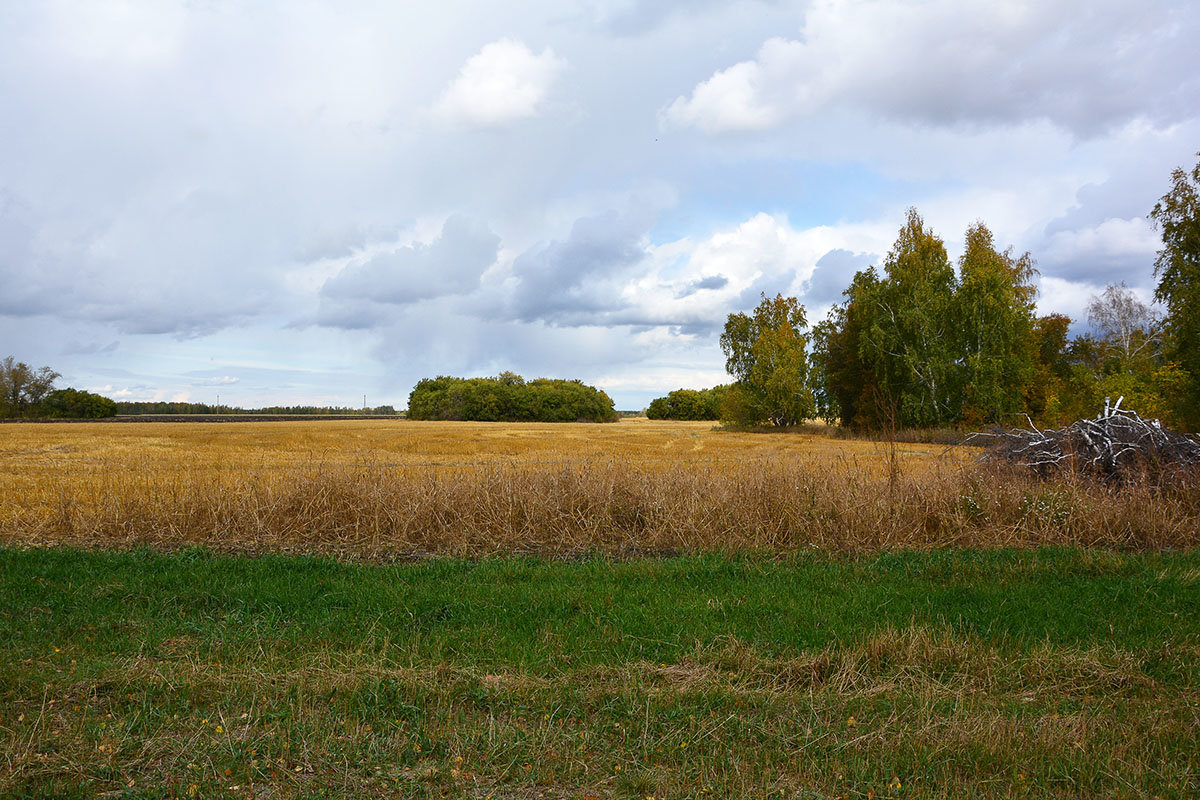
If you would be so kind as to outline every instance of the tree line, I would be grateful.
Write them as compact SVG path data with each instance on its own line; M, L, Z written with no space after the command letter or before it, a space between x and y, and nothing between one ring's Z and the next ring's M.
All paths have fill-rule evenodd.
M795 297L765 297L752 314L729 315L720 342L734 384L723 389L719 418L734 425L791 425L817 416L858 428L925 427L1013 422L1023 414L1047 426L1094 415L1106 396L1126 396L1126 406L1185 430L1200 427L1200 162L1191 172L1173 171L1171 188L1149 213L1164 239L1155 264L1156 298L1167 310L1160 316L1123 284L1111 284L1087 304L1092 331L1070 338L1071 319L1061 314L1036 315L1035 262L1030 254L999 248L988 226L979 221L966 231L964 252L952 263L944 243L912 208L882 265L857 272L828 317L809 329L804 308ZM691 405L671 401L681 390L651 403L662 417L683 418L672 410Z
M220 414L324 416L398 415L392 405L382 405L371 408L329 407L305 405L283 406L249 409L233 406L198 403L161 401L143 402L118 402L98 394L74 388L55 389L54 384L62 375L47 365L36 369L24 362L19 362L11 355L0 361L0 418L37 418L92 419L123 415L201 415Z
M116 404L110 399L97 394L73 388L55 389L54 384L61 375L47 366L36 369L24 362L17 362L13 356L7 356L0 363L0 418L101 418L113 416L117 413Z
M315 406L310 405L274 406L259 408L246 408L235 406L175 401L119 401L117 405L119 415L209 415L213 414L248 415L340 416L352 416L371 415L390 416L398 413L392 405L382 405L370 408Z
M513 372L503 372L497 377L463 378L444 376L419 381L409 396L408 419L420 420L536 421L543 422L615 422L618 416L608 395L601 391L580 381L540 378L528 381Z

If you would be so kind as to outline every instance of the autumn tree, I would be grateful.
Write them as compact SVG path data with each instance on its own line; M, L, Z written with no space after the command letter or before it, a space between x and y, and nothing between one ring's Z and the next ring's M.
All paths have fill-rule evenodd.
M1071 373L1071 362L1068 356L1070 317L1055 313L1035 318L1033 326L1033 374L1024 388L1024 410L1033 417L1049 421L1051 425L1062 421L1065 406L1069 399L1065 387Z
M1169 336L1169 355L1182 369L1189 396L1189 415L1192 423L1200 422L1200 160L1189 172L1177 167L1171 174L1171 188L1155 205L1149 215L1162 234L1163 248L1158 251L1154 273L1158 280L1155 297L1167 306L1166 329Z
M804 308L797 299L779 294L773 299L764 295L752 315L737 313L729 315L720 342L725 355L727 370L737 381L726 397L724 418L738 424L756 424L766 421L777 426L794 425L812 417L815 412L813 396L807 380L806 330L807 324Z
M17 362L11 355L0 361L0 417L18 417L32 414L51 391L55 382L61 375L47 366L35 370L24 362Z
M1108 285L1102 294L1091 297L1086 310L1095 333L1079 337L1071 346L1081 356L1086 356L1090 374L1076 374L1077 395L1087 397L1089 387L1091 405L1096 406L1106 397L1125 397L1125 405L1148 417L1161 419L1174 427L1188 424L1186 375L1177 363L1163 358L1162 335L1163 328L1161 316L1123 283Z

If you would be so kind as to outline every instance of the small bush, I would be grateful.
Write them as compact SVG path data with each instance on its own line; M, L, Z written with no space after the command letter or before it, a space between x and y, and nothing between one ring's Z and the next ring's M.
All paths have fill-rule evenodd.
M647 408L647 417L651 419L704 420L717 420L721 418L721 411L724 400L731 387L727 385L720 385L715 387L700 390L680 389L670 392L667 396L654 399Z

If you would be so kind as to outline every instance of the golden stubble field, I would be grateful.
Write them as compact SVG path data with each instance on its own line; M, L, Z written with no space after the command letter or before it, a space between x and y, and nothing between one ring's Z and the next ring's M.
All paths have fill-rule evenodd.
M291 469L301 464L353 464L368 459L394 467L468 467L486 464L555 464L618 460L641 466L672 467L698 463L735 465L749 459L778 456L827 460L861 459L863 467L879 462L888 449L876 442L834 439L811 433L777 435L721 431L713 422L650 421L642 417L608 424L429 422L401 420L344 420L301 422L171 423L73 423L17 424L0 427L0 459L6 474L29 476L30 468L68 473L95 467L165 471L225 470L258 467ZM944 446L903 444L898 451L904 459L925 462L952 452Z
M203 545L223 550L321 552L376 558L523 553L557 555L719 551L879 550L892 548L985 545L1094 544L1142 549L1197 544L1197 501L1193 493L1148 486L1108 487L1036 480L979 466L975 448L834 439L820 432L741 433L716 430L714 424L630 419L609 425L423 422L349 419L295 422L15 424L0 426L0 541L18 544L65 544L106 547Z

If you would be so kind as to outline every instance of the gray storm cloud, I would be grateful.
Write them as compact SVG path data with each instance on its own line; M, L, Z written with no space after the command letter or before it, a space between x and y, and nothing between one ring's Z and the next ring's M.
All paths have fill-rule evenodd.
M566 239L531 248L514 260L512 272L518 282L507 309L514 319L527 322L541 320L563 325L596 324L604 313L618 310L628 304L617 295L618 281L645 258L644 244L645 224L627 216L607 212L596 216L576 219Z
M341 300L368 300L373 302L402 305L445 295L468 293L477 286L481 275L496 260L500 239L483 224L461 215L452 215L445 221L438 236L428 244L414 243L376 254L364 262L348 266L335 276L326 281L321 290L321 296Z
M855 253L844 249L834 249L822 256L816 263L814 271L805 284L805 299L810 307L838 303L843 300L842 294L850 285L855 273L879 262L879 257L874 254Z

